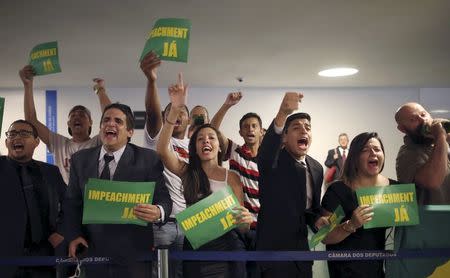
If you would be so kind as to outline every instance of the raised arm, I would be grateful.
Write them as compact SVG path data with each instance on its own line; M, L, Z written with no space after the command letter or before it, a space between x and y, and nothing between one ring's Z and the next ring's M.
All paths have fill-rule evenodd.
M218 111L216 113L212 119L211 121L211 125L217 129L220 130L220 126L222 122L225 115L230 108L239 102L242 97L242 93L240 92L231 92L233 93L229 93L225 101ZM224 150L227 150L228 148L229 141L227 137L222 132L222 139L224 143Z
M184 108L186 101L187 93L187 89L183 83L182 75L180 72L178 82L176 85L172 85L168 88L169 94L171 101L171 107L166 119L166 123L162 127L161 133L157 145L157 151L160 156L162 161L164 165L167 169L175 174L180 177L184 174L186 163L178 159L174 152L169 148L170 142L175 124L180 113Z
M145 103L147 117L146 122L146 129L149 135L153 138L157 135L161 128L163 124L163 120L161 112L161 105L156 82L157 78L157 67L161 65L161 61L158 57L154 52L151 52L145 56L140 65L141 69L147 78L148 81L146 90Z
M437 189L443 184L445 177L449 174L447 173L448 157L448 150L449 146L447 140L449 136L446 132L439 120L435 120L431 127L431 131L434 138L434 147L431 155L429 159L423 166L418 169L414 178L414 182L423 187L433 189Z
M34 71L31 65L28 65L19 71L19 75L24 85L24 109L25 119L33 124L36 128L38 132L38 135L43 142L47 145L49 144L49 136L50 130L41 122L37 118L34 100L33 91L33 81Z
M284 97L281 104L278 112L274 120L268 129L264 137L258 152L258 168L260 173L264 171L268 171L276 158L279 151L282 138L282 134L276 131L284 128L287 117L299 108L299 103L303 97L303 94L299 93L291 92L287 92Z
M111 101L106 91L105 86L105 82L103 79L99 78L94 78L93 81L95 83L93 87L94 92L97 94L99 101L102 114L105 108L105 107L111 104Z

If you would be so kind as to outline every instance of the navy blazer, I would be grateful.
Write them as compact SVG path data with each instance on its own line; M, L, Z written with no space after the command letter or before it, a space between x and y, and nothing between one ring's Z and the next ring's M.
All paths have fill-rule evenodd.
M258 216L257 239L256 246L257 250L309 250L307 239L307 224L315 230L314 223L320 215L320 204L321 188L323 180L323 169L319 162L306 155L306 164L312 176L313 197L312 202L312 207L306 210L306 171L285 149L280 148L282 136L275 133L273 121L265 135L258 154L258 167L260 175L259 180L261 209Z
M0 256L23 256L27 220L27 209L19 175L16 168L11 163L8 157L4 156L0 156L0 171L1 183L0 190L2 198L0 202L0 210L2 213L2 219L3 227L0 231ZM32 160L38 166L42 177L42 184L47 189L48 203L48 211L49 233L57 232L63 234L61 227L61 205L66 189L66 185L64 182L59 170L56 166L42 162ZM2 266L0 269L0 276L5 277L12 276L15 271L16 267L10 266Z
M90 255L107 255L111 256L118 255L136 255L150 251L153 246L153 232L151 223L146 226L141 226L129 224L96 224L82 225L83 205L83 197L85 185L89 178L99 178L98 165L100 151L102 146L82 150L72 155L69 185L63 206L64 216L64 226L70 241L79 236L84 237L88 242ZM167 217L171 214L172 204L163 176L163 164L155 151L139 147L133 144L128 143L114 173L113 180L118 181L156 181L153 204L162 206Z

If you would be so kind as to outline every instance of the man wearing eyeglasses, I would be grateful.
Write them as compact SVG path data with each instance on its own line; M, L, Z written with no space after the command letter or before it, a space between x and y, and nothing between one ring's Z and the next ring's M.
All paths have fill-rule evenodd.
M63 240L60 224L60 211L61 203L65 193L66 187L58 168L55 166L32 159L35 148L39 145L40 140L37 136L37 129L30 123L23 120L17 120L11 124L7 132L5 141L8 152L8 156L0 156L0 176L1 180L0 193L1 198L0 205L2 227L0 231L0 257L45 256L55 256L55 250ZM10 266L0 266L0 277L56 277L55 268L51 266L28 266L24 267Z

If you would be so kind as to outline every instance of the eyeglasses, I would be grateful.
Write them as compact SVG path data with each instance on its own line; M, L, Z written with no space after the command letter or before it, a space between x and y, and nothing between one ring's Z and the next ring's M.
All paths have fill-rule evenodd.
M5 132L5 135L10 139L14 138L18 136L22 138L27 138L35 135L32 133L34 132L26 130L22 130L16 131L17 130L13 130L11 131Z

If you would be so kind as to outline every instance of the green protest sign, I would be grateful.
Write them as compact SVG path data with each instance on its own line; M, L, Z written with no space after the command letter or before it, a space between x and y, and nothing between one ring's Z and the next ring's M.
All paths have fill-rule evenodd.
M228 185L227 187L210 195L206 198L192 205L176 215L177 222L194 249L196 249L208 242L217 238L236 227L234 216L233 208L239 206L239 202Z
M356 190L357 197L359 205L372 205L374 214L372 220L365 224L364 228L400 226L416 225L419 224L419 218L415 187L415 184L398 184L400 185L382 186L375 186Z
M1 136L2 124L3 120L4 110L5 99L1 97L0 98L0 138Z
M165 18L157 20L153 28L150 32L142 53L140 58L140 62L150 51L153 51L163 60L183 62L187 62L188 56L189 41L191 28L191 24L190 20L186 19Z
M133 214L133 209L136 204L145 203L150 204L152 203L155 186L155 182L134 182L114 181L99 179L92 179L91 177L85 187L82 224L134 224L146 226L147 222L139 219Z
M313 248L327 236L341 221L344 218L345 214L341 205L339 205L334 212L329 218L330 224L323 227L315 234L312 236L310 241L309 242L309 248L311 249Z
M31 50L28 63L32 66L34 70L36 75L44 75L61 72L61 70L58 55L58 50L57 41L53 41L55 42L50 42L37 45Z

